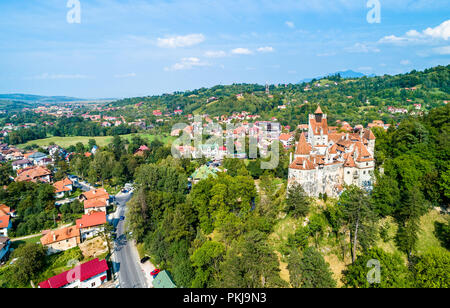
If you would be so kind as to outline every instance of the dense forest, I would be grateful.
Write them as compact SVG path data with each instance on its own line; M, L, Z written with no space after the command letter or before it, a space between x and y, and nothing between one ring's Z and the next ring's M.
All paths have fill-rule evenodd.
M293 127L301 123L306 123L308 114L312 113L315 106L320 103L324 110L329 114L331 123L338 119L348 121L351 125L361 124L366 125L371 121L380 119L388 123L396 123L407 115L393 115L387 112L387 106L400 107L412 111L414 104L421 104L424 111L443 105L443 101L450 100L450 66L440 66L420 72L415 70L409 73L393 76L388 75L353 79L343 79L338 75L299 84L273 85L269 87L271 96L265 95L265 87L261 85L247 84L220 85L210 88L203 88L191 91L145 97L131 98L111 103L111 106L128 106L132 112L145 116L155 109L171 112L179 108L183 109L185 114L201 114L205 113L214 116L244 111L254 114L259 114L266 120L276 117L282 125L289 125ZM279 110L279 105L285 105L287 109ZM138 109L133 105L144 102ZM236 95L243 94L243 99L239 100Z

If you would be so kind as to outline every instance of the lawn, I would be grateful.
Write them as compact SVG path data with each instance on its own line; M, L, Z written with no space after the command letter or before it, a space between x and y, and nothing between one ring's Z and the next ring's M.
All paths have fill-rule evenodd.
M29 238L27 239L15 241L11 243L11 248L16 249L20 246L24 245L28 243L34 243L32 244L39 243L40 243L40 237L41 239L42 235L37 235L39 236ZM14 240L13 238L12 240Z
M19 148L22 148L33 145L42 146L47 146L53 143L58 145L64 148L66 148L72 145L75 145L80 142L86 145L90 139L94 139L98 146L102 147L107 145L112 142L113 136L90 137L82 136L74 136L72 137L51 137L43 139L33 140L28 142L24 144L18 145ZM159 139L166 144L170 143L175 139L172 137L168 137L160 136L144 133L134 134L122 135L121 137L126 139L131 140L133 135L138 135L151 141Z

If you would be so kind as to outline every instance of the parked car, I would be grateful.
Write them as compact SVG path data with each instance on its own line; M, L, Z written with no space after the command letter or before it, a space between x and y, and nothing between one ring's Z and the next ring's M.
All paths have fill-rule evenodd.
M120 218L120 221L124 221L125 219L124 215L123 217L122 215Z
M160 269L156 269L152 271L151 274L152 277L156 277L160 272Z
M140 262L143 264L149 260L150 258L146 256L147 257L142 258Z

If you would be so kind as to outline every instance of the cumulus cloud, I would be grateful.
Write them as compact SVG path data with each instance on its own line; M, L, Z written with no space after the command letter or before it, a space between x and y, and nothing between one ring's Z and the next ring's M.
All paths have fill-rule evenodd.
M206 51L205 54L206 57L211 58L221 58L226 56L228 54L224 51Z
M165 70L168 71L173 71L186 70L191 69L195 67L199 67L208 66L208 63L204 62L202 62L199 58L193 57L189 57L187 58L182 58L180 62L176 63L170 67L166 67Z
M450 37L450 20L447 20L440 25L434 28L428 28L423 31L424 34L434 38L438 38L446 40Z
M245 55L249 55L253 53L252 51L246 48L236 48L231 51L232 54Z
M269 46L265 46L267 47L261 47L257 49L257 51L263 53L267 53L274 52L274 48Z
M423 43L428 42L431 40L443 40L447 41L450 37L450 19L433 28L430 27L420 32L413 29L408 31L402 36L390 35L386 36L379 40L379 43L393 44L400 45L405 45L411 43Z
M402 65L406 65L404 66L409 65L412 63L408 60L404 60L400 61L401 66Z
M202 43L205 39L204 35L202 34L188 34L190 35L180 36L174 36L163 38L158 38L157 41L157 46L164 48L188 47Z

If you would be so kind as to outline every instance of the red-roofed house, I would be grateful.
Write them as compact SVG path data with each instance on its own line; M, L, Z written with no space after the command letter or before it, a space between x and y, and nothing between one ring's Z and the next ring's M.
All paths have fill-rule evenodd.
M7 237L8 235L8 230L12 227L12 223L9 215L0 215L0 236Z
M98 198L96 199L92 199L84 201L84 204L85 214L89 214L91 212L107 212L107 207L108 205L106 199L102 198Z
M106 212L92 212L87 214L83 215L81 219L76 220L76 226L80 231L82 241L83 240L94 237L100 232L104 231L104 226L107 222L106 217Z
M94 260L75 266L74 269L65 272L51 278L39 284L39 288L96 288L102 285L107 280L107 276L108 266L106 260L93 259Z
M56 199L57 198L63 198L66 193L68 193L72 192L73 188L73 183L70 179L66 178L62 180L54 183L53 185L55 188Z

